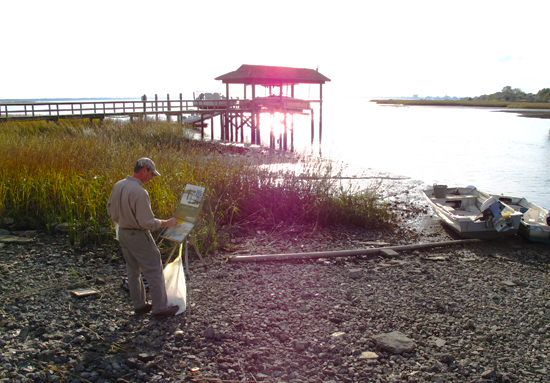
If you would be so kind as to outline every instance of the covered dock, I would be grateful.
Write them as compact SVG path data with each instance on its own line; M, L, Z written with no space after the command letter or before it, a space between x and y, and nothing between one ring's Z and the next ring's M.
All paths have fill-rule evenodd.
M294 131L293 120L293 114L309 114L311 118L311 141L313 145L315 135L313 103L319 103L319 118L318 135L320 144L322 137L322 127L323 85L331 79L312 69L256 65L242 65L236 70L215 78L226 85L226 100L231 100L231 92L230 85L243 85L244 100L239 101L239 110L230 110L230 102L226 102L226 111L222 124L222 139L244 142L244 128L250 128L250 137L251 143L260 145L260 114L265 113L275 114L280 112L284 117L284 129L280 137L276 137L272 127L270 133L270 148L274 149L278 141L281 150L289 150L288 135L290 131L290 150L293 150L293 135ZM319 85L319 99L301 99L295 98L295 86L300 85ZM257 97L257 85L269 89L269 95L265 97ZM284 95L284 87L290 88L290 95ZM290 116L290 126L286 117Z

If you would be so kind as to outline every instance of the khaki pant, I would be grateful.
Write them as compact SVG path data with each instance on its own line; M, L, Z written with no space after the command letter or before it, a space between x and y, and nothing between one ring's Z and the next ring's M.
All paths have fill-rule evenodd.
M143 230L119 229L119 240L124 258L126 262L126 266L130 296L135 309L139 309L145 306L146 302L146 291L141 276L142 272L149 285L149 289L153 307L152 312L155 313L161 312L167 308L167 298L161 256L159 251L149 231Z

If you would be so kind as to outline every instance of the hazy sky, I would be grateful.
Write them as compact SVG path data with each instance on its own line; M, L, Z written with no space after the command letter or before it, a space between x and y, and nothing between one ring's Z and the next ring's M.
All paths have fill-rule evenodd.
M503 0L425 1L377 1L229 0L192 1L176 0L132 1L120 0L72 1L58 0L22 1L8 0L1 7L0 98L115 97L132 97L164 95L191 97L193 91L225 91L224 86L215 77L237 69L242 64L273 65L316 69L333 80L323 88L324 97L339 94L374 96L473 96L497 92L507 85L533 93L550 86L548 42L550 35L548 24L550 1L544 0L515 2Z

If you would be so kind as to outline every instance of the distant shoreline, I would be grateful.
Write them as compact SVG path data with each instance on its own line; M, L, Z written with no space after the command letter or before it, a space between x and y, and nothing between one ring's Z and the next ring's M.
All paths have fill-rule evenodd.
M550 118L550 103L509 102L505 101L479 101L457 100L410 100L388 99L386 100L374 99L370 101L382 105L409 106L447 106L499 108L506 108L501 112L519 113L522 117L539 118Z

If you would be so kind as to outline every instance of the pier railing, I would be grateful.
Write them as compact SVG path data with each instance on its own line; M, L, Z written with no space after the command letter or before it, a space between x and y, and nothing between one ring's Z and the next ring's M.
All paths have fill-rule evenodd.
M155 96L155 100L138 100L124 101L120 100L94 101L48 102L30 102L0 103L0 121L15 120L52 120L76 118L102 119L106 117L132 117L164 114L168 116L174 116L197 113L202 114L214 112L221 113L227 110L242 112L250 112L254 110L278 108L282 110L309 109L310 102L317 102L317 100L290 100L274 98L258 98L255 103L248 99L222 99L216 100L208 99L204 100L196 99L192 100L174 99L158 100Z
M124 101L89 101L67 102L40 102L0 103L0 121L13 120L19 120L73 118L98 118L122 116L149 115L163 114L168 115L178 115L216 110L225 110L228 106L232 109L244 107L244 103L239 104L239 100L180 100Z

